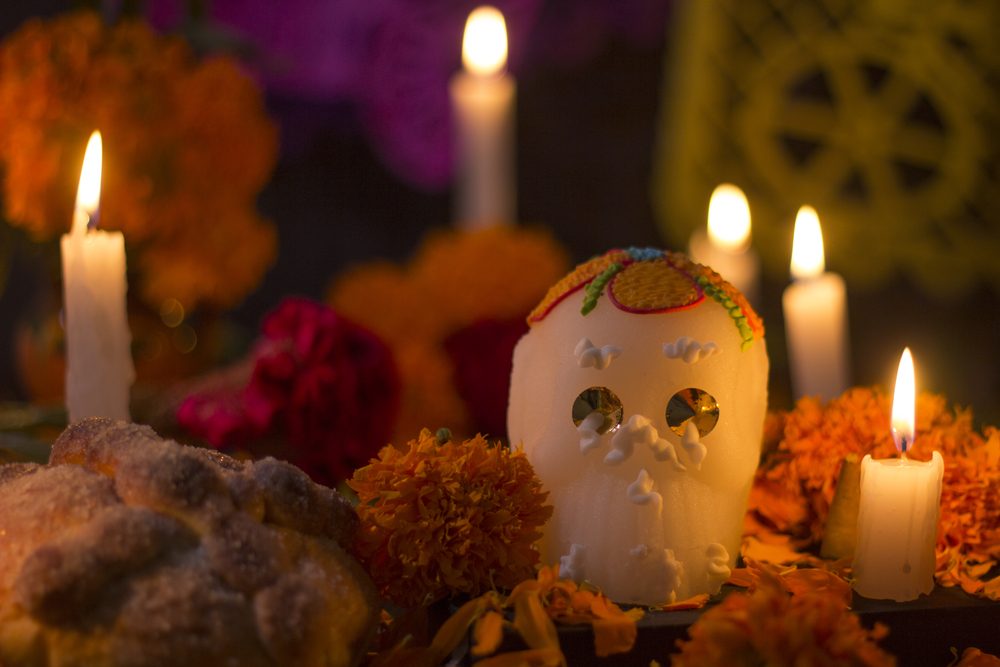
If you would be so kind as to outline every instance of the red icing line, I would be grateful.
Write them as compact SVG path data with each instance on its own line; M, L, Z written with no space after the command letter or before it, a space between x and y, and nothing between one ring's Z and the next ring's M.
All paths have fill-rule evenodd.
M528 318L529 324L540 322L557 306L570 296L581 290L592 282L603 273L603 271L569 289L551 303L546 309L536 316ZM610 285L625 268L635 262L626 256L620 261L616 263L622 264L622 270L617 273L608 284L606 290ZM617 250L609 250L605 255L615 252Z
M529 323L534 323L541 322L555 307L561 303L571 295L581 290L588 284L594 280L597 276L595 276L581 283L576 286L571 288L554 300L552 302L547 308L536 316L529 318Z
M643 309L628 307L618 301L610 290L610 283L609 288L608 295L614 305L620 310L635 314L652 314L672 312L686 310L693 308L701 304L706 299L700 287L695 287L700 294L695 300L687 304L679 306L671 306L659 309Z

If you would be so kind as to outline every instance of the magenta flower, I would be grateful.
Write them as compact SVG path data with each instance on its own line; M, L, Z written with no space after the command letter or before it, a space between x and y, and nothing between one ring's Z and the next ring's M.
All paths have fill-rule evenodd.
M254 452L263 442L278 443L284 456L321 482L330 483L349 477L355 468L367 463L390 439L399 405L400 381L390 349L372 333L317 302L301 298L287 298L264 319L262 335L253 352L253 370L246 385L230 390L215 390L189 396L178 410L177 418L182 427L221 448L239 447Z

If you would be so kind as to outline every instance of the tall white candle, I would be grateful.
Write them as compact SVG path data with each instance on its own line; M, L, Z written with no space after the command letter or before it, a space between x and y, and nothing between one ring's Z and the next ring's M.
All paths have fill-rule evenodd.
M745 195L741 189L731 184L720 184L713 192L710 199L707 220L707 232L700 229L694 232L690 240L689 251L695 261L710 267L741 291L752 304L757 303L760 263L759 258L751 246L751 219L749 205Z
M901 601L911 600L931 592L934 584L935 548L943 473L943 459L936 450L929 462L912 461L905 456L913 442L915 429L915 384L912 358L907 347L902 356L897 375L893 404L892 423L893 438L901 455L899 459L873 460L869 454L862 461L860 499L858 521L858 539L853 567L854 589L863 597Z
M121 232L98 231L95 227L99 208L102 162L102 145L100 132L93 132L87 146L70 234L63 235L61 242L67 349L66 400L70 423L92 415L129 420L129 389L135 377L130 350L131 339L126 316L126 272L124 240Z
M848 353L846 295L846 286L840 275L825 271L822 233L816 211L812 207L803 206L796 216L791 264L791 271L794 281L783 293L783 310L793 388L796 396L817 396L827 401L841 394L848 386Z
M507 57L507 34L503 16L496 8L485 6L472 11L467 21L463 41L463 70L451 77L450 90L456 126L456 168L455 219L457 226L465 228L477 228L499 223L510 223L516 219L516 202L513 147L515 79L505 72Z

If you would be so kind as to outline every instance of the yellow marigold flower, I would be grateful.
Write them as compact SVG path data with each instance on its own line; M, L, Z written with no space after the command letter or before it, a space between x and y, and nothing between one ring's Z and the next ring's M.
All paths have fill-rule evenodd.
M547 496L523 453L513 453L478 436L463 442L441 442L427 429L401 449L387 445L369 465L357 470L348 484L359 496L358 512L362 525L355 548L384 597L400 605L417 606L460 593L475 595L495 587L512 587L532 575L539 556L535 546L542 526L553 510L543 503Z
M698 666L703 667L764 664L779 667L803 665L854 666L880 667L895 665L895 659L874 643L888 632L879 624L871 631L864 629L856 615L848 610L838 595L814 592L789 595L774 575L763 573L756 589L750 594L732 593L718 605L705 612L689 630L690 640L679 644L681 651L670 659L672 667Z
M139 292L157 308L162 298L175 297L189 309L201 303L224 307L237 303L257 284L275 255L274 227L257 216L254 201L269 176L277 155L277 132L265 112L260 91L231 58L215 57L198 60L181 38L158 35L142 22L129 20L106 26L95 12L78 12L46 20L32 19L0 44L0 167L5 218L41 241L68 231L86 136L95 128L103 131L105 153L102 195L102 225L123 230L129 247L129 262Z

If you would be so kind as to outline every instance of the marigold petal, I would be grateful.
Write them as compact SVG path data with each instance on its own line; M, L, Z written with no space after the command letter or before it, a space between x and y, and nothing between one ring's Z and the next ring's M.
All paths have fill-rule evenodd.
M844 579L831 572L825 570L812 568L799 568L786 573L782 577L785 585L792 594L805 594L809 593L829 595L839 600L844 608L849 608L852 597L852 590L850 584Z
M472 655L479 656L487 655L496 651L503 639L503 618L501 614L495 611L488 611L476 621L473 635L474 643L471 650Z
M452 653L464 638L469 628L484 611L487 607L485 598L481 597L469 601L459 608L441 627L435 635L430 647L438 656L439 662Z
M552 620L545 611L540 598L537 592L526 592L516 597L514 601L514 626L529 647L538 649L547 648L559 648L558 634Z
M1000 601L1000 576L997 576L986 583L983 590L984 595L988 598L995 601Z
M710 598L709 594L699 594L680 601L665 605L659 608L664 611L678 611L698 609L704 607ZM732 576L727 583L732 583ZM746 571L745 567L740 570ZM744 587L749 586L748 582ZM737 586L742 584L733 584Z
M744 539L741 551L744 557L757 561L782 565L803 561L804 555L790 547L786 539L784 543L766 543L752 537L748 537Z
M1000 658L994 655L985 653L979 649L974 647L967 647L960 658L952 667L1000 667Z

